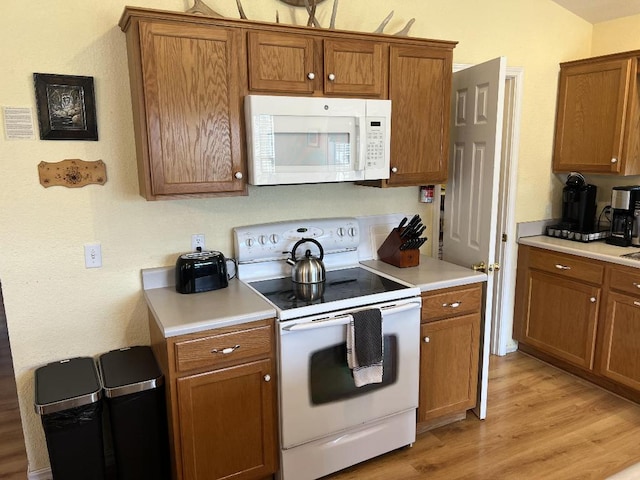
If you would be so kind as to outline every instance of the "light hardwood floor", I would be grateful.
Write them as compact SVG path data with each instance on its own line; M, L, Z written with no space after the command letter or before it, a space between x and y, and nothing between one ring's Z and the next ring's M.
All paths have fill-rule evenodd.
M441 480L469 479L498 480L502 479L537 480L603 479L635 463L640 462L640 407L517 351L505 357L491 357L488 408L487 418L483 422L470 413L465 420L421 434L412 448L404 448L324 478L338 480L364 479L369 480Z
M0 479L7 480L25 480L27 471L27 460L17 398L15 380L7 332L6 319L2 299L2 294L0 289Z

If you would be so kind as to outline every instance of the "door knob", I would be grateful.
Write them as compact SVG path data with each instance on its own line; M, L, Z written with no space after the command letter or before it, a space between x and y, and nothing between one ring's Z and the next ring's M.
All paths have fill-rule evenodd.
M477 271L481 272L486 273L487 269L487 266L484 261L481 261L481 262L474 264L470 267L475 271Z

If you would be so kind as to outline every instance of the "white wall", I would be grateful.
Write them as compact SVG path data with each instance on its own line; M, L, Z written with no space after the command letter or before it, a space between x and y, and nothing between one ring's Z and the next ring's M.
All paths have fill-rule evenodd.
M141 294L140 269L173 264L179 253L189 250L191 233L205 233L208 246L232 255L232 226L274 220L341 215L361 215L416 211L430 224L430 208L418 203L418 188L372 189L347 184L250 188L249 197L146 202L138 194L125 39L117 24L126 2L115 0L34 0L30 2L4 1L0 21L0 65L0 106L34 107L33 72L94 76L100 141L0 140L0 273L31 472L48 466L48 460L40 420L34 412L33 371L43 363L75 356L96 356L114 348L148 342L146 308ZM590 55L592 26L548 0L429 1L405 0L342 0L336 25L345 30L373 31L391 9L396 12L386 31L397 32L412 16L416 18L411 35L460 41L454 53L454 63L476 63L504 54L510 65L525 68L524 98L519 171L517 221L535 220L548 216L561 185L550 170L558 62ZM105 161L108 183L76 189L40 187L37 166L40 161L55 162L70 158ZM245 10L251 19L271 21L277 8L283 23L306 23L299 9L295 10L275 0L243 0ZM83 243L102 242L104 267L98 269L84 269ZM136 6L183 11L192 3L181 0L137 0ZM206 0L207 4L226 16L238 17L233 0ZM326 26L333 2L328 0L319 7L319 18Z

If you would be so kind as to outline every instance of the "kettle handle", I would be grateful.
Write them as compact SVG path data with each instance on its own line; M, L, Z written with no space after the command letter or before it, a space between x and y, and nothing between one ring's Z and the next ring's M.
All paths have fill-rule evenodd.
M324 256L324 251L322 245L316 240L312 238L302 238L294 245L291 251L291 257L292 255L291 261L296 262L295 252L298 247L304 243L309 242L314 243L319 248L320 254L319 260L322 260Z

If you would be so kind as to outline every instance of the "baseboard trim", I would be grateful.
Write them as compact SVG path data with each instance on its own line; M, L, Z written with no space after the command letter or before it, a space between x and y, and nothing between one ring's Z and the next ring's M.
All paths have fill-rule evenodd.
M41 469L36 471L28 472L28 480L53 480L53 478L52 473L50 468L45 468L47 469Z

